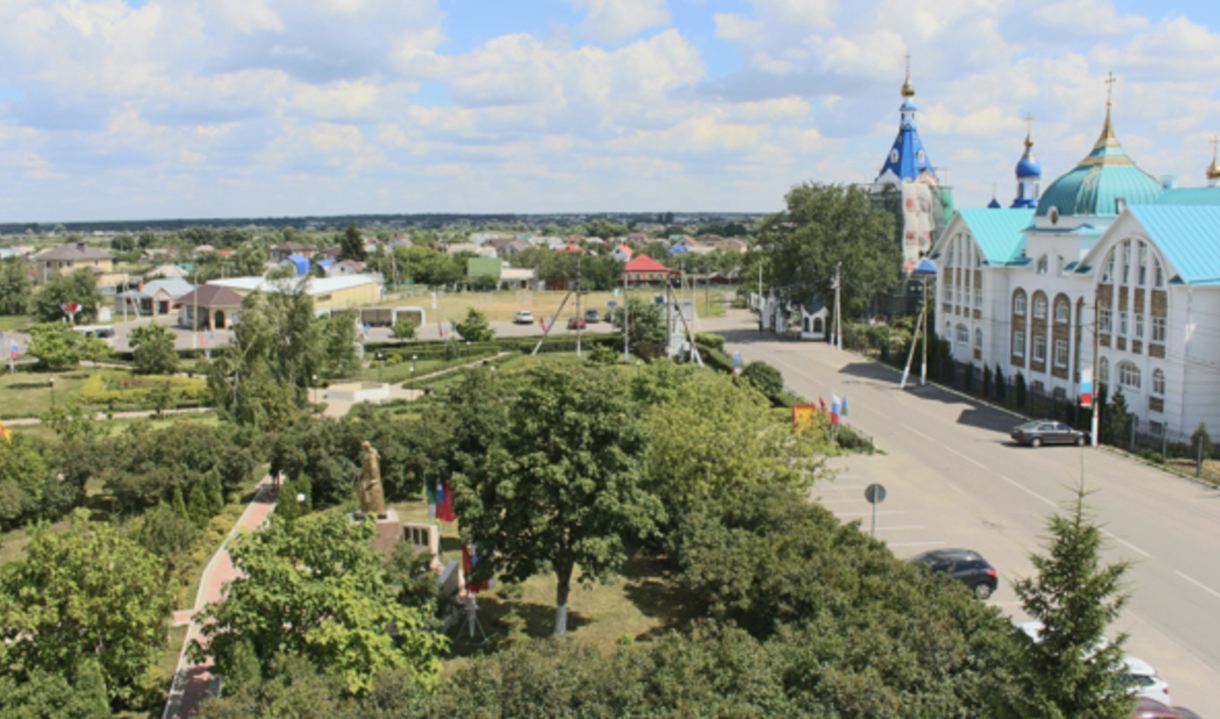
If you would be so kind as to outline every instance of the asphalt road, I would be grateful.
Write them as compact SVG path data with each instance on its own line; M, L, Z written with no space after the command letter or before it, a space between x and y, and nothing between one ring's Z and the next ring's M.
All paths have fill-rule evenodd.
M1130 633L1126 652L1149 661L1170 684L1173 702L1210 717L1220 717L1220 508L1220 492L1103 450L1064 447L1024 448L1011 443L1007 433L1019 418L930 385L899 391L897 372L822 343L796 342L758 333L754 315L732 310L726 319L707 321L708 329L726 335L728 351L740 351L746 361L762 359L781 370L789 387L808 398L829 400L832 392L849 398L848 423L871 435L885 454L837 459L838 478L814 490L820 500L845 521L859 520L868 532L872 514L862 492L871 481L885 484L889 497L878 509L876 534L903 558L931 549L960 547L978 550L999 570L1002 585L989 601L1018 621L1027 620L1009 583L1033 572L1028 553L1040 551L1047 537L1046 519L1069 501L1082 473L1093 494L1087 499L1110 539L1105 559L1132 561L1128 584L1133 599L1109 633Z

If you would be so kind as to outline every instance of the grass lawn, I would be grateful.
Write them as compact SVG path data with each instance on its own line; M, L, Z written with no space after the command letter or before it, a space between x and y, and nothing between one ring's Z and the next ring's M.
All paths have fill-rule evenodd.
M0 332L11 332L17 330L23 330L33 325L34 323L31 317L23 315L0 315Z
M592 643L604 651L612 649L617 642L628 636L634 641L648 641L684 624L695 616L694 610L677 584L672 567L663 559L636 557L629 561L610 584L594 583L586 589L575 583L569 596L568 636L575 641ZM501 620L510 610L508 603L493 590L478 595L480 622L491 640L486 645L472 640L456 626L448 634L454 640L447 670L464 664L466 658L485 653L508 633ZM534 576L524 583L524 592L518 611L525 621L525 632L532 637L547 637L553 633L557 582L553 574ZM441 561L462 560L456 522L442 525ZM428 522L427 507L422 500L392 504L403 521Z
M420 377L449 368L471 363L483 358L494 356L495 352L489 353L473 353L454 360L436 359L419 360L412 362L409 357L404 361L379 368L375 366L362 368L360 372L348 378L338 378L331 380L331 385L352 381L374 381L392 383L408 381L415 377Z
M380 306L420 306L424 308L429 322L434 325L438 320L461 321L471 307L483 312L490 322L511 322L519 310L531 310L536 320L556 313L567 293L562 291L541 291L533 292L504 290L497 292L446 293L438 299L436 309L432 307L430 293L396 295L382 302ZM709 296L701 288L693 293L698 316L722 317L725 313L725 307L735 294L732 289L714 288L710 291L710 315L707 314ZM617 301L621 307L625 295L621 290L616 298L613 292L593 292L580 297L580 312L594 308L604 315L609 308L607 302ZM663 293L663 289L631 289L630 295L644 300ZM565 307L560 319L565 322L577 313L574 294ZM693 298L689 289L685 297Z
M51 408L50 376L55 376L54 396L57 406L78 397L82 386L94 370L83 366L71 370L60 372L32 371L24 371L11 374L5 373L0 376L0 418L37 417Z
M151 421L154 429L162 429L169 426L173 423L189 423L204 426L217 426L220 421L218 415L214 412L167 415L160 418L153 416L145 418L121 418L99 421L99 426L106 436L118 436L134 423L138 422ZM42 424L34 425L20 425L9 427L12 431L49 441L55 440L55 434L49 426ZM57 403L59 391L57 387Z

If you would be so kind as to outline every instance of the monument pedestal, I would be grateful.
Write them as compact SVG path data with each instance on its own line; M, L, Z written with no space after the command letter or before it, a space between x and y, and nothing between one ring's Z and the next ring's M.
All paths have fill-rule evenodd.
M396 511L389 507L385 517L374 517L376 524L373 547L384 555L387 559L391 557L397 544L403 540L403 528ZM362 522L366 515L358 511L348 514L354 522Z

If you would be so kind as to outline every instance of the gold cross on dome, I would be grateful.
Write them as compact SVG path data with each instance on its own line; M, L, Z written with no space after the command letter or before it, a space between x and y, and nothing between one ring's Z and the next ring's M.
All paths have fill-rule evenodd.
M1113 86L1117 81L1112 72L1109 72L1106 80L1102 81L1108 85L1107 94L1107 106L1110 106L1112 102L1112 94Z

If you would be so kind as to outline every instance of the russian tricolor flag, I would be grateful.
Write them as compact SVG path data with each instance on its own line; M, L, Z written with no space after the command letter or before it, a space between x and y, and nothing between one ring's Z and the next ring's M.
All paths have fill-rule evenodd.
M1082 377L1080 395L1080 404L1084 407L1092 407L1092 397L1093 393L1092 386L1092 367L1087 367L1082 369Z
M475 593L493 588L495 584L494 578L489 578L480 582L471 582L470 577L473 573L475 566L479 564L482 558L477 552L477 545L473 543L468 546L462 545L462 551L463 573L467 582L467 588L471 593Z
M840 424L841 410L841 401L839 397L832 393L831 412L831 424L836 425Z

